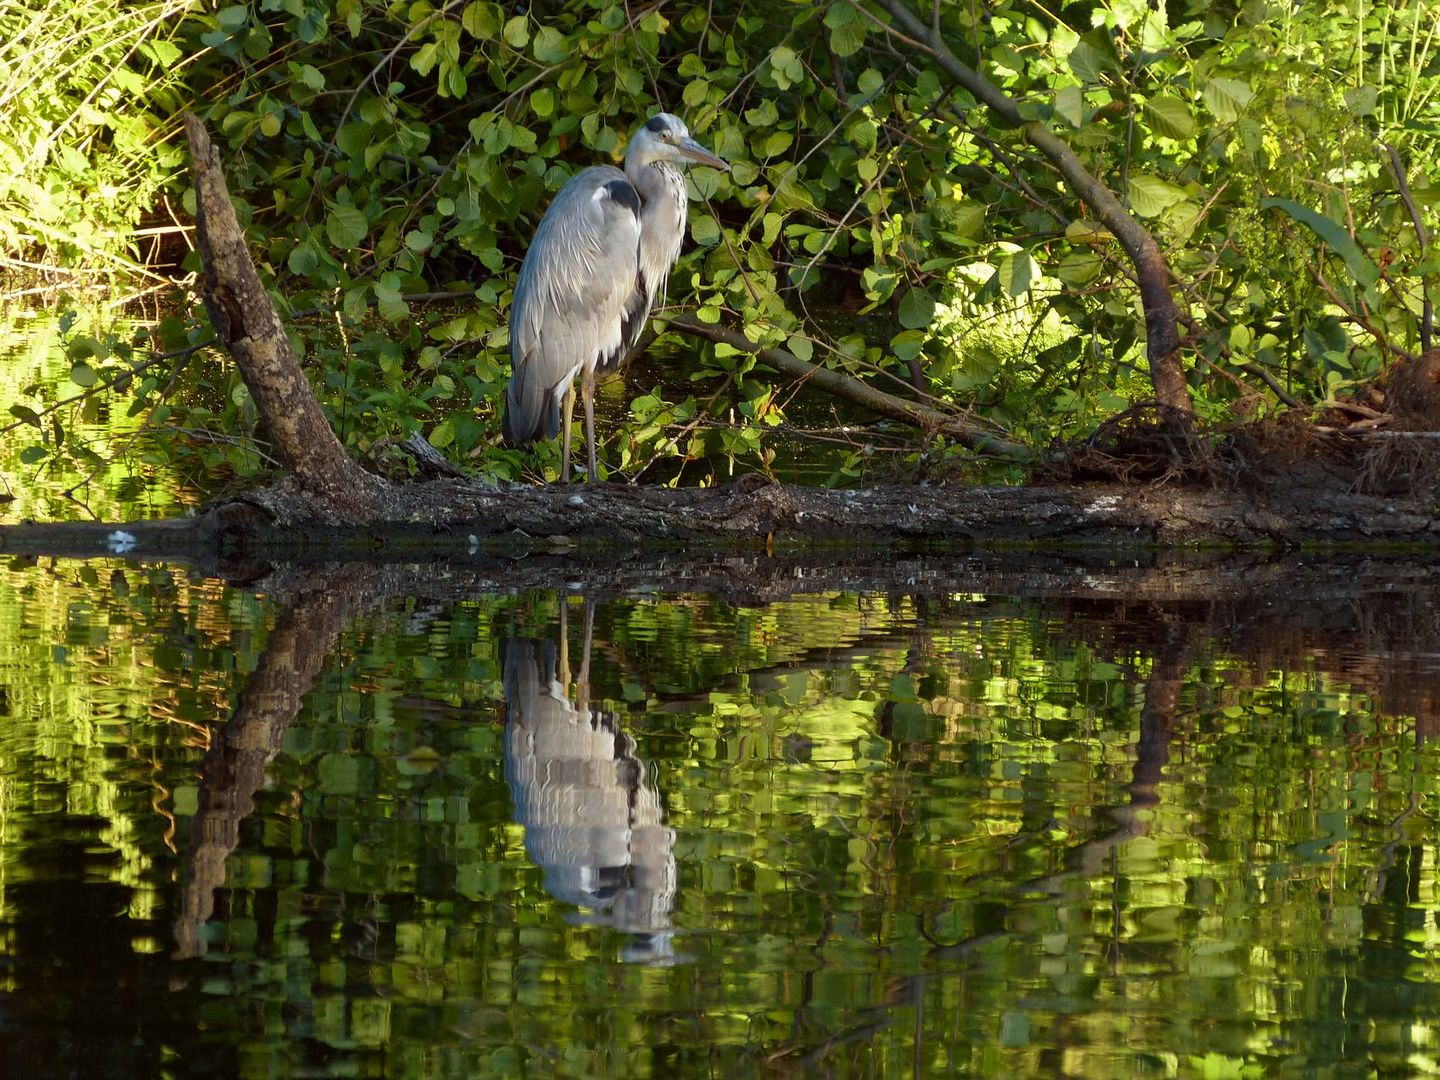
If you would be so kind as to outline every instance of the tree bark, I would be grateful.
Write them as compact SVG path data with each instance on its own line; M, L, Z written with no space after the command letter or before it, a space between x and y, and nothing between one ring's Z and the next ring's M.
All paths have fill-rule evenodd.
M1017 103L974 69L965 64L947 46L936 30L928 26L901 0L875 0L905 32L927 50L947 76L987 105L1005 125L1014 127L1054 165L1076 193L1118 239L1133 263L1146 317L1147 355L1156 401L1188 417L1194 411L1179 351L1178 311L1170 284L1170 270L1154 237L1126 211L1119 199L1085 167L1067 144L1042 123L1026 121L1021 115Z
M196 195L197 242L203 262L205 304L217 334L235 360L271 441L273 450L301 490L317 495L329 514L341 520L360 521L372 516L383 481L354 464L331 428L297 360L278 315L258 275L232 206L222 164L201 120L187 112L184 121L192 157Z

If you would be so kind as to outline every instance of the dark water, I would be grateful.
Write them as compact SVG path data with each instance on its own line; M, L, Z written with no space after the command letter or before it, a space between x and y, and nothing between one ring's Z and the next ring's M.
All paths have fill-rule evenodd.
M1281 575L1223 601L1097 571L1085 600L1043 594L813 592L764 600L575 588L487 595L444 568L304 570L240 588L165 567L38 560L0 572L0 1073L7 1076L726 1076L753 1075L1123 1076L1420 1075L1437 1067L1431 1022L1440 1004L1436 711L1440 640L1433 591L1391 591L1391 572L1332 570L1336 596Z

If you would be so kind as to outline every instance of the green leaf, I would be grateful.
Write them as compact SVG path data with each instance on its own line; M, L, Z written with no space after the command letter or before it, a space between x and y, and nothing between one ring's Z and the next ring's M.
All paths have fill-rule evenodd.
M1035 280L1040 276L1039 268L1027 250L1006 253L1002 258L997 269L1001 286L1007 295L1013 298L1017 298L1028 293Z
M405 318L409 315L409 309L401 294L398 284L398 275L388 274L382 276L381 280L374 283L373 289L377 300L377 308L382 318L393 323Z
M1084 114L1083 101L1083 92L1080 86L1066 86L1056 92L1054 102L1054 112L1071 126L1078 129L1083 125Z
M437 62L439 55L439 48L436 42L431 41L426 43L409 58L410 67L422 76L428 76Z
M66 352L69 358L76 361L92 357L98 357L103 358L107 353L104 345L94 337L87 335L76 335L67 343Z
M789 148L793 141L793 136L790 132L776 131L767 136L756 149L759 156L768 158L782 153Z
M895 335L890 342L892 352L900 359L907 362L918 357L928 336L921 330L905 330Z
M98 379L97 371L88 364L80 363L73 366L69 376L70 380L80 387L87 388L94 386Z
M1344 260L1355 281L1366 289L1379 281L1380 271L1350 235L1345 226L1292 200L1269 198L1261 201L1262 208L1275 208L1281 210L1298 222L1308 227L1334 252Z
M1236 122L1255 93L1248 84L1239 80L1222 77L1218 77L1208 81L1204 87L1203 93L1204 99L1211 112L1222 122L1231 123Z
M787 90L804 81L804 68L797 53L789 46L779 45L772 50L770 57L771 74L780 90Z
M560 31L549 25L540 28L535 35L533 47L535 57L540 63L550 65L557 64L569 58L572 51L568 40Z
M1151 127L1157 134L1177 140L1187 140L1195 134L1196 125L1189 106L1178 98L1163 95L1152 98L1145 103L1144 111Z
M829 32L830 45L835 54L843 58L854 54L863 46L868 30L868 24L855 8L847 3L834 3L829 5L823 21Z
M1127 188L1130 206L1138 216L1145 218L1156 217L1169 207L1186 199L1186 193L1181 189L1153 175L1138 173L1130 177Z
M708 214L701 214L694 217L691 221L691 235L697 245L708 246L717 242L720 236L720 228L714 217Z
M900 301L898 316L901 325L909 329L923 329L928 327L934 316L936 302L925 290L911 288Z
M1357 116L1369 116L1375 112L1378 104L1378 92L1376 88L1367 84L1345 90L1344 99L1347 107L1351 113Z
M871 120L863 118L850 125L847 133L851 141L860 149L868 153L875 149L878 132L876 124Z
M326 235L332 245L340 250L347 250L358 246L367 236L369 229L369 223L364 213L354 206L342 205L333 205L326 219Z
M39 428L41 425L39 414L27 406L17 404L11 406L9 410L10 414L23 422L35 427Z
M431 446L437 449L443 449L453 443L455 439L455 426L453 418L448 418L432 429L427 439Z
M1105 72L1119 75L1123 69L1114 45L1106 30L1093 30L1081 38L1068 57L1070 67L1075 76L1088 86L1102 83Z
M243 4L233 5L221 9L216 16L219 27L227 33L232 35L237 33L244 28L249 20L249 7Z
M530 37L528 18L524 15L516 15L509 19L505 24L503 31L504 40L513 47L517 49L522 49L528 44Z
M495 4L477 0L466 6L461 17L462 28L473 37L483 40L493 39L501 30L501 12Z
M1062 282L1073 287L1081 287L1088 284L1098 276L1102 268L1102 263L1098 256L1088 251L1077 251L1068 254L1062 258L1054 273Z
M308 276L317 268L319 260L318 254L310 242L306 241L299 244L292 249L287 259L287 266L290 272L298 276Z
M968 239L978 237L983 229L986 217L986 207L984 203L975 200L965 199L950 213L946 222L948 231L959 237Z
M22 464L34 464L40 462L49 456L49 451L46 447L39 445L32 445L23 449L18 456Z

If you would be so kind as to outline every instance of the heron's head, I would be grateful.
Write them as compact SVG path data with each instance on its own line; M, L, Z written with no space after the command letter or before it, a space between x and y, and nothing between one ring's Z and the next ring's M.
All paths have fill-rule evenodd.
M702 146L691 137L685 124L677 116L662 112L654 116L634 134L627 149L626 162L640 165L667 162L677 165L701 164L728 171L728 164Z

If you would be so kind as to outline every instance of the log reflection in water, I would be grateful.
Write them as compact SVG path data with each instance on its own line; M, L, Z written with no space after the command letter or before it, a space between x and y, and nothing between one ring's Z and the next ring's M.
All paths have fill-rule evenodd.
M302 701L335 648L342 632L361 614L377 606L385 595L384 576L370 568L314 575L290 589L278 590L279 618L233 715L213 734L211 746L201 766L197 806L186 863L185 882L174 930L176 959L202 956L208 947L202 929L214 912L216 892L225 885L227 861L239 843L241 824L254 808L256 795L266 782L266 766L278 751L284 735L299 713Z
M619 727L616 713L588 706L587 689L592 609L587 606L586 632L577 703L569 700L563 651L558 672L554 643L517 637L503 642L504 687L507 710L505 737L505 776L512 795L516 821L524 827L526 850L545 876L545 887L556 899L590 911L587 919L631 935L621 957L630 961L660 963L674 961L671 915L677 886L673 830L665 826L659 793L631 738Z

